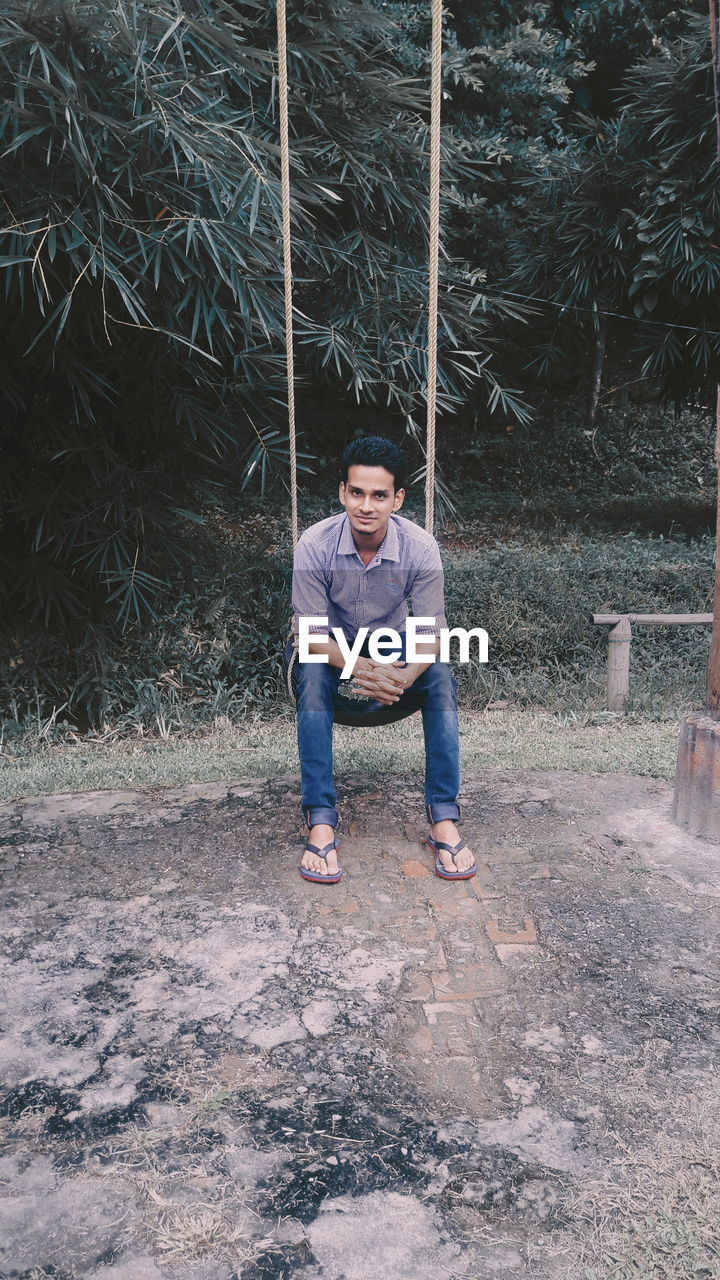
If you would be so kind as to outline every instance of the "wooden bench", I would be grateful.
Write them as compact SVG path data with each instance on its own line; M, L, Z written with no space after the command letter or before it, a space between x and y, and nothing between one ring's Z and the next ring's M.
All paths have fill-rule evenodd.
M713 614L654 614L626 613L622 614L591 614L593 624L611 626L608 638L607 703L610 710L625 713L629 692L630 649L633 625L666 626L712 624Z

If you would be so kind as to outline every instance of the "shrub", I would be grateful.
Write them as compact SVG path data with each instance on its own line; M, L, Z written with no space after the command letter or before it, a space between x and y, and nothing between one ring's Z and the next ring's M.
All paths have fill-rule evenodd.
M709 592L712 586L714 545L710 538L686 544L660 538L646 539L630 534L600 542L580 538L551 549L507 545L451 559L447 569L447 612L454 625L483 625L490 635L490 660L486 671L460 670L460 685L466 692L487 690L489 678L495 677L495 692L509 693L523 701L553 701L553 685L570 682L587 686L587 675L593 675L599 701L604 688L608 629L591 623L591 613L632 612L710 612ZM664 686L681 687L685 698L692 696L707 659L708 627L638 629L633 640L632 659L634 675L662 670Z
M277 709L285 697L280 660L290 617L290 555L281 546L265 554L245 540L245 546L201 545L195 580L179 589L171 610L144 634L130 633L123 642L93 631L79 635L70 650L40 637L17 644L0 664L6 736L30 720L36 728L66 719L82 729L113 726L117 731L169 732L211 724L214 719ZM490 697L508 696L517 702L579 706L593 698L602 706L608 629L591 624L590 613L638 610L657 612L705 612L712 578L713 544L710 538L687 544L628 535L601 542L578 538L549 549L507 545L476 552L446 556L446 600L449 625L485 626L491 639L488 668L457 667L462 699L485 703ZM633 686L651 713L674 715L678 699L699 698L708 642L708 628L638 629L633 644Z

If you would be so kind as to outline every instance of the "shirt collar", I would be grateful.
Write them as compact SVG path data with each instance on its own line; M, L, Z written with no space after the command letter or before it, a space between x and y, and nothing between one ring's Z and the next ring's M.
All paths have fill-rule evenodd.
M396 524L391 515L386 532L385 538L375 554L384 559L399 561L399 544ZM346 513L342 523L340 538L336 554L343 555L352 555L357 553L357 548L353 539L351 525Z

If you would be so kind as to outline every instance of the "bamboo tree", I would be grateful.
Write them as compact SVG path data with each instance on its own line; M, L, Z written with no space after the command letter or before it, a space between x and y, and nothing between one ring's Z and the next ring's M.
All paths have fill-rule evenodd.
M0 591L9 617L92 618L112 610L123 624L137 623L157 605L182 550L181 524L193 510L195 480L219 464L245 457L242 479L248 485L287 465L287 430L282 416L284 323L281 270L275 14L272 5L253 0L7 0L0 12L0 276L5 291L0 319ZM412 423L419 413L424 377L427 86L423 77L409 77L395 56L396 27L366 0L297 0L289 26L293 225L298 379L302 393L381 406ZM521 401L496 378L489 333L503 302L472 314L474 267L446 257L443 266L438 403L452 412L472 390L511 415L523 413ZM450 193L472 166L449 128L443 139L443 170ZM300 448L312 452L311 429Z

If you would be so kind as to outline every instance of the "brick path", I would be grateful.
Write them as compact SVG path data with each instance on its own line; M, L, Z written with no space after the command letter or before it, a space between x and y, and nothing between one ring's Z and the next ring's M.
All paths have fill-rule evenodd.
M426 829L408 823L391 839L376 830L379 823L357 817L349 823L353 834L344 838L340 861L347 869L339 886L301 885L307 911L321 923L394 935L417 954L412 967L406 970L398 995L405 1005L402 1019L404 1043L412 1054L469 1057L477 1050L485 1004L504 995L508 988L509 970L535 963L540 956L539 934L518 884L506 865L477 861L478 874L469 881L448 882L435 875L431 850L421 851ZM381 803L370 796L357 798L353 808Z

